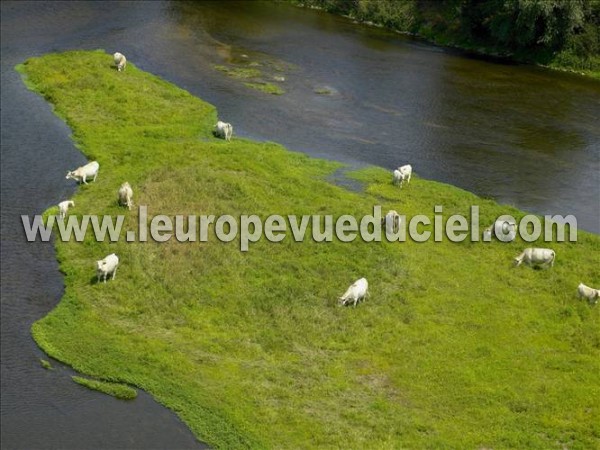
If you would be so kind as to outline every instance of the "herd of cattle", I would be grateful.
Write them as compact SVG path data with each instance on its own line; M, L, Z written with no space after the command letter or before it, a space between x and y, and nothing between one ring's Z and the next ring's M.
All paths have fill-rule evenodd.
M556 256L554 250L543 248L526 248L521 254L514 258L515 267L523 264L536 267L553 267ZM345 306L352 304L355 306L369 295L368 288L368 282L365 278L361 278L352 284L339 299L339 304ZM118 256L113 253L100 260L96 261L96 272L98 281L103 280L105 284L109 276L114 280L119 262ZM79 183L87 184L88 179L96 180L99 169L99 162L94 161L67 173L66 179L74 179ZM412 166L408 164L393 170L392 184L401 186L409 184L412 176ZM118 191L118 204L131 210L132 206L133 190L128 182L123 182ZM580 283L577 289L578 298L587 300L592 304L597 303L600 296L600 291ZM382 226L386 226L386 232L391 233L397 231L400 225L400 216L395 210L390 210L382 220ZM490 241L494 229L500 229L506 234L512 230L516 230L516 223L501 222L500 224L496 223L484 230L484 240ZM213 132L215 136L230 141L233 133L233 128L231 124L218 121ZM76 206L72 200L65 200L58 204L60 218L64 220L69 208ZM125 69L126 59L124 55L118 52L113 55L116 67L119 72Z

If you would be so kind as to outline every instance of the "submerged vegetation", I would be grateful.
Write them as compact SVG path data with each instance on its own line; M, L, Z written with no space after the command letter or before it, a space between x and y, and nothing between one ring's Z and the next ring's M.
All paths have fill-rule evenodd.
M263 80L264 77L262 72L254 66L244 67L229 67L221 65L214 65L214 68L224 73L228 76L235 79L243 80L246 87L266 93L276 95L281 95L285 93L284 89L278 85ZM283 80L283 77L278 78ZM246 80L253 80L251 81L245 81Z
M47 370L52 370L54 369L49 361L44 359L40 359L40 363L43 368Z
M507 57L517 61L535 63L557 69L574 71L600 78L600 1L596 0L443 0L439 1L405 0L290 0L295 4L320 8L333 13L346 15L359 21L376 24L387 28L420 36L439 45L458 47L484 54Z
M46 353L87 375L140 387L178 414L200 439L217 448L555 448L586 449L600 446L599 378L600 364L600 309L576 298L578 282L599 285L600 237L579 231L577 243L428 242L295 242L289 236L278 244L262 240L242 254L237 243L221 243L211 233L208 242L125 242L96 242L90 233L83 242L55 242L66 288L60 304L31 328L35 340ZM97 160L101 167L97 181L79 188L70 214L126 214L125 229L136 230L138 211L118 208L115 192L124 180L133 185L136 205L148 205L149 218L157 214L259 214L301 214L366 215L377 205L409 215L433 213L434 205L443 205L443 216L469 212L470 205L479 204L482 228L505 212L521 217L524 213L447 185L414 177L407 188L392 187L389 170L371 167L351 174L364 185L364 192L352 192L326 181L342 165L288 151L277 144L236 138L230 143L212 137L216 108L129 63L124 73L109 69L112 57L102 52L77 51L32 58L19 67L29 86L46 98L72 129L74 141L89 160ZM526 246L553 247L557 256L553 269L512 268L512 259ZM368 278L371 296L356 308L338 308L337 299L354 280ZM114 252L120 257L119 274L113 282L95 283L94 261Z
M137 398L137 391L130 387L120 383L112 383L98 380L94 380L82 377L72 376L72 380L77 383L90 389L104 393L123 400L131 400Z
M314 90L315 93L321 95L331 95L335 92L330 88L326 87L316 87Z
M266 82L254 82L256 83L245 82L244 85L253 89L261 91L269 94L278 95L282 95L285 91L279 86L272 83Z
M233 78L241 79L250 78L258 78L262 76L262 72L254 67L242 68L240 67L236 68L232 68L221 65L215 65L214 68L220 71L225 73L229 76Z

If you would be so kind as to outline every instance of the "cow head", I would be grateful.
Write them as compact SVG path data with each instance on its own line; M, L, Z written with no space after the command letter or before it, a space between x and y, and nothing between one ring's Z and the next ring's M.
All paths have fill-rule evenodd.
M515 267L520 265L522 261L519 257L515 257L514 260L514 265Z

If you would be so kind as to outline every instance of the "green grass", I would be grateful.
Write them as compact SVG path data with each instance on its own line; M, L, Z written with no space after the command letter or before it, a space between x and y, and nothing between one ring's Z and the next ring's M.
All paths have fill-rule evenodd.
M550 271L511 266L513 257L532 243L370 242L295 243L290 235L279 244L262 240L242 254L237 242L221 243L211 234L207 242L126 243L95 242L90 234L83 243L56 241L56 251L65 283L65 294L58 306L31 328L35 340L47 354L92 377L137 386L177 413L198 437L215 448L554 448L587 449L600 447L599 381L600 363L600 309L576 298L577 284L600 285L600 237L580 231L577 243L542 243L557 250L556 264ZM116 204L116 191L124 180L133 185L135 205L148 205L149 214L259 214L322 214L363 216L378 204L406 215L433 214L433 205L443 204L445 217L479 204L482 228L502 213L525 214L453 187L416 177L403 189L392 186L389 171L372 167L351 175L365 185L365 193L351 192L325 181L341 164L287 151L279 145L239 139L227 143L210 135L216 119L216 108L131 64L124 73L111 69L112 56L98 51L53 54L31 59L19 67L29 85L46 98L71 127L75 143L89 159L100 161L98 181L79 188L70 214L127 214L125 229L136 230L138 210L127 211ZM339 308L336 300L353 281L364 276L369 280L371 297L356 308ZM116 280L95 284L94 262L114 251L121 260Z
M600 55L593 55L584 59L572 52L567 50L564 50L557 54L547 66L548 67L557 70L570 72L574 72L593 78L600 80Z
M72 380L77 383L90 389L99 391L108 395L110 395L119 399L128 400L134 400L137 396L137 390L123 384L107 382L98 380L94 380L82 377L72 376Z

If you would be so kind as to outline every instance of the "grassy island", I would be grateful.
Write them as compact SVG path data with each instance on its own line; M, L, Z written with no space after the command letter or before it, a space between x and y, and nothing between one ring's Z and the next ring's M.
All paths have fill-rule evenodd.
M512 260L524 247L539 245L520 242L362 242L295 242L290 236L278 243L261 240L242 253L235 242L125 242L96 242L90 233L83 242L55 242L66 291L58 306L31 328L36 342L47 354L88 376L142 388L181 417L199 439L216 448L540 448L588 449L600 447L600 309L576 298L577 283L599 284L600 237L580 231L577 243L539 243L557 251L553 269L512 268ZM136 230L138 208L129 211L117 205L117 189L126 180L133 186L135 205L148 205L149 218L157 214L259 214L333 214L371 215L374 204L409 215L432 214L434 205L444 205L443 216L468 212L471 204L479 204L482 225L507 212L521 218L525 213L447 185L415 177L405 189L392 186L389 170L371 167L350 175L365 187L363 192L350 191L327 180L342 165L293 152L273 143L255 142L235 136L229 143L211 135L217 116L215 108L183 90L129 64L124 72L114 70L111 56L101 51L75 51L30 59L18 67L28 86L46 99L71 128L74 141L88 159L100 162L98 181L79 187L69 214L126 214L125 228ZM356 308L339 308L337 298L360 276L369 279L371 296ZM114 251L121 260L115 281L95 283L95 261Z

